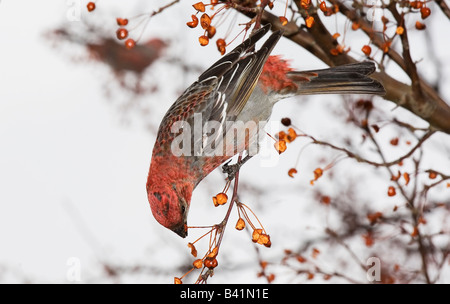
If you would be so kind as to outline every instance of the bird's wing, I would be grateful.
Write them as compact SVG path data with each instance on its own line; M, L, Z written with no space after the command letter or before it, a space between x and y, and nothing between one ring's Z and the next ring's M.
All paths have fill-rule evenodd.
M263 37L270 29L270 25L266 25L257 31L242 43L207 69L178 99L167 112L163 120L165 123L160 126L158 137L167 135L167 129L176 121L183 120L193 128L195 120L195 114L201 113L202 128L208 122L213 123L214 131L212 135L204 133L200 136L194 136L192 147L211 147L212 142L219 144L227 130L227 121L233 121L242 110L251 95L261 73L264 65L271 51L282 35L281 31L274 32L258 51L254 51L255 43ZM193 150L193 155L209 153L203 150ZM201 122L198 116L197 122ZM191 130L193 135L195 130Z

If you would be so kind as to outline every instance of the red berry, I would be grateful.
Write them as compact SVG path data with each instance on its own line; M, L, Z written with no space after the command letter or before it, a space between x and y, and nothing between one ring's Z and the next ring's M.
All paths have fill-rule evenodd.
M127 49L131 49L135 47L136 43L133 39L129 38L131 39L127 39L125 42L125 45Z
M286 17L282 16L281 17L280 15L279 20L282 25L283 26L284 26L288 23L288 19Z
M87 8L89 12L93 12L91 11L95 10L96 6L94 2L90 2L87 4Z
M393 186L389 186L388 189L388 193L387 191L388 196L389 196L391 197L396 195L396 191L394 187Z
M370 46L366 45L365 44L362 48L362 52L367 56L368 56L371 54L371 50L372 51Z
M209 38L207 36L203 35L199 37L199 41L201 46L205 46L208 45L209 41Z
M217 267L218 263L218 262L215 258L211 259L212 258L206 258L204 261L204 266L208 268L212 269L216 267Z
M117 38L120 40L122 40L128 37L128 31L124 28L119 28L116 32Z
M194 28L198 25L198 18L194 15L191 16L192 20L192 21L186 23L189 27Z
M116 18L117 24L120 26L126 26L128 23L128 19L120 18Z
M209 26L207 30L206 29L208 38L211 38L209 39L213 38L216 33L216 28L213 26Z
M200 2L197 3L192 6L196 9L196 10L201 12L205 12L205 7L204 3Z
M211 23L211 19L209 15L205 13L205 14L202 15L200 19L200 23L202 27L202 28L206 30L210 25Z
M426 27L426 25L418 21L417 20L415 26L417 30L424 30Z
M422 7L421 10L420 9L422 19L426 19L431 13L431 10L427 7Z

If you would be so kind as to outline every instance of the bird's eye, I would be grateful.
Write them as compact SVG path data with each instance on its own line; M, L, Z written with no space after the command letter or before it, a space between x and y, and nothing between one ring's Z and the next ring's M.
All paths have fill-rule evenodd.
M182 213L185 213L186 208L185 207L182 203L181 208Z
M161 201L162 197L160 193L159 192L155 192L154 195L158 200L159 201Z

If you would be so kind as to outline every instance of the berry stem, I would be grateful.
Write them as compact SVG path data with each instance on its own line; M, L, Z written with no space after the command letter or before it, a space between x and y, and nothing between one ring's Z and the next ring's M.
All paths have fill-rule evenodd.
M220 225L222 229L217 243L217 248L219 248L222 240L226 225L230 216L232 210L235 203L238 199L238 195L237 193L238 189L239 177L239 172L240 166L238 166L236 171L234 173L234 181L233 194L231 199L230 204L224 219L223 220ZM241 152L238 158L238 159L237 163L240 164L242 160L242 152Z

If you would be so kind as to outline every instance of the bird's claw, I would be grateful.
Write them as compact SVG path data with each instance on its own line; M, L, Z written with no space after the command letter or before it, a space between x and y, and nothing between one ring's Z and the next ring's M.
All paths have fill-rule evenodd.
M251 157L252 156L247 155L245 158L235 164L230 165L228 164L232 161L230 160L223 165L222 168L222 172L226 174L227 174L227 179L228 181L232 181L233 180L243 164L248 161Z

